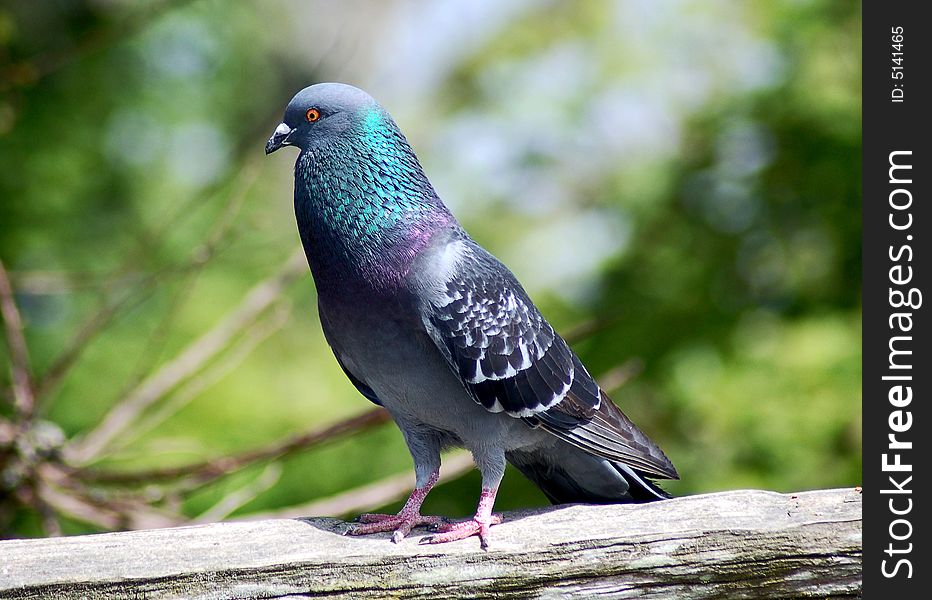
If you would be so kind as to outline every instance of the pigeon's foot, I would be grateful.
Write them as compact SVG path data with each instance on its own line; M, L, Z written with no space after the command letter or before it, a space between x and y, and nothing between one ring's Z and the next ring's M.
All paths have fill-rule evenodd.
M362 524L352 526L344 533L351 535L365 535L376 533L392 531L392 541L397 544L415 527L432 525L442 522L444 518L437 516L424 516L420 514L420 508L426 496L439 479L439 471L434 471L423 485L414 489L402 509L397 515L368 513L360 515L356 520Z
M392 531L392 541L397 543L404 539L414 527L435 525L441 523L444 519L438 516L425 516L413 511L409 512L403 511L396 515L380 514L364 514L359 516L358 520L361 524L352 526L346 533L350 535L365 535L376 533Z
M462 540L474 536L478 536L480 540L480 545L483 550L488 550L488 536L489 528L502 522L502 515L494 514L483 520L478 517L465 521L452 523L440 522L431 526L431 530L439 532L421 539L419 544L436 544Z

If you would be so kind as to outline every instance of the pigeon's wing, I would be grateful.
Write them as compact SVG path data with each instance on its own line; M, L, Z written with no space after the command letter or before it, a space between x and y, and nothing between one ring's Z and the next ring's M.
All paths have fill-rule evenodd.
M539 426L560 438L590 453L626 464L648 476L667 479L680 479L672 463L655 443L635 425L627 417L604 392L600 390L600 403L589 419L581 418L575 412L575 402L561 403L551 409L523 420L534 426ZM573 392L572 387L567 398L572 398Z
M440 289L425 306L423 319L428 333L474 400L492 412L502 412L525 421L593 454L624 463L653 477L676 478L676 471L661 450L626 417L601 390L566 343L543 317L510 271L480 247L470 244Z

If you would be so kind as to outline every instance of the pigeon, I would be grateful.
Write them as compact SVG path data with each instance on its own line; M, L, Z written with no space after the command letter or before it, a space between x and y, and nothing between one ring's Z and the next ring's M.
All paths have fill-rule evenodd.
M304 88L292 98L265 148L267 155L287 145L299 148L294 170L294 204L297 226L317 291L320 322L327 341L346 376L365 398L386 409L400 430L414 460L415 487L398 515L364 514L347 533L359 535L390 531L396 544L419 525L433 530L420 543L442 543L478 536L483 549L488 547L489 528L502 520L492 509L507 461L538 486L552 503L606 503L647 502L670 497L651 480L679 478L675 468L659 447L626 417L594 380L580 360L539 311L511 271L470 237L435 191L404 135L388 112L366 92L344 83L321 83ZM482 487L474 517L461 522L421 514L421 504L439 478L442 450L462 446L470 452L481 475Z

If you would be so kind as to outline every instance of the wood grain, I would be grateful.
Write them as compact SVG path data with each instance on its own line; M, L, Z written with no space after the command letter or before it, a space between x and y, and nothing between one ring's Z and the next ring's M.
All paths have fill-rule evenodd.
M419 545L417 534L397 545L388 542L388 534L358 538L341 535L347 524L330 518L229 522L198 526L59 538L0 542L0 598L130 598L171 599L307 598L322 595L337 598L422 598L459 597L586 598L597 594L610 598L829 598L861 596L861 494L855 489L839 489L783 494L765 491L736 491L687 497L647 505L565 506L506 513L506 522L492 530L490 551L482 552L476 539L436 546Z

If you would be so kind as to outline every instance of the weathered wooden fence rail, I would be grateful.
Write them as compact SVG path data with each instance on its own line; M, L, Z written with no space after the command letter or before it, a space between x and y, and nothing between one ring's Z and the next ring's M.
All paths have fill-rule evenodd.
M855 489L842 489L783 494L761 491L738 491L680 498L648 505L570 506L507 513L505 523L493 529L491 551L482 552L476 539L438 546L417 545L417 535L395 546L383 535L356 539L340 535L346 524L331 518L218 523L210 525L62 538L0 542L0 598L148 598L189 598L208 599L337 597L342 598L537 597L690 598L828 598L861 596L861 496Z

